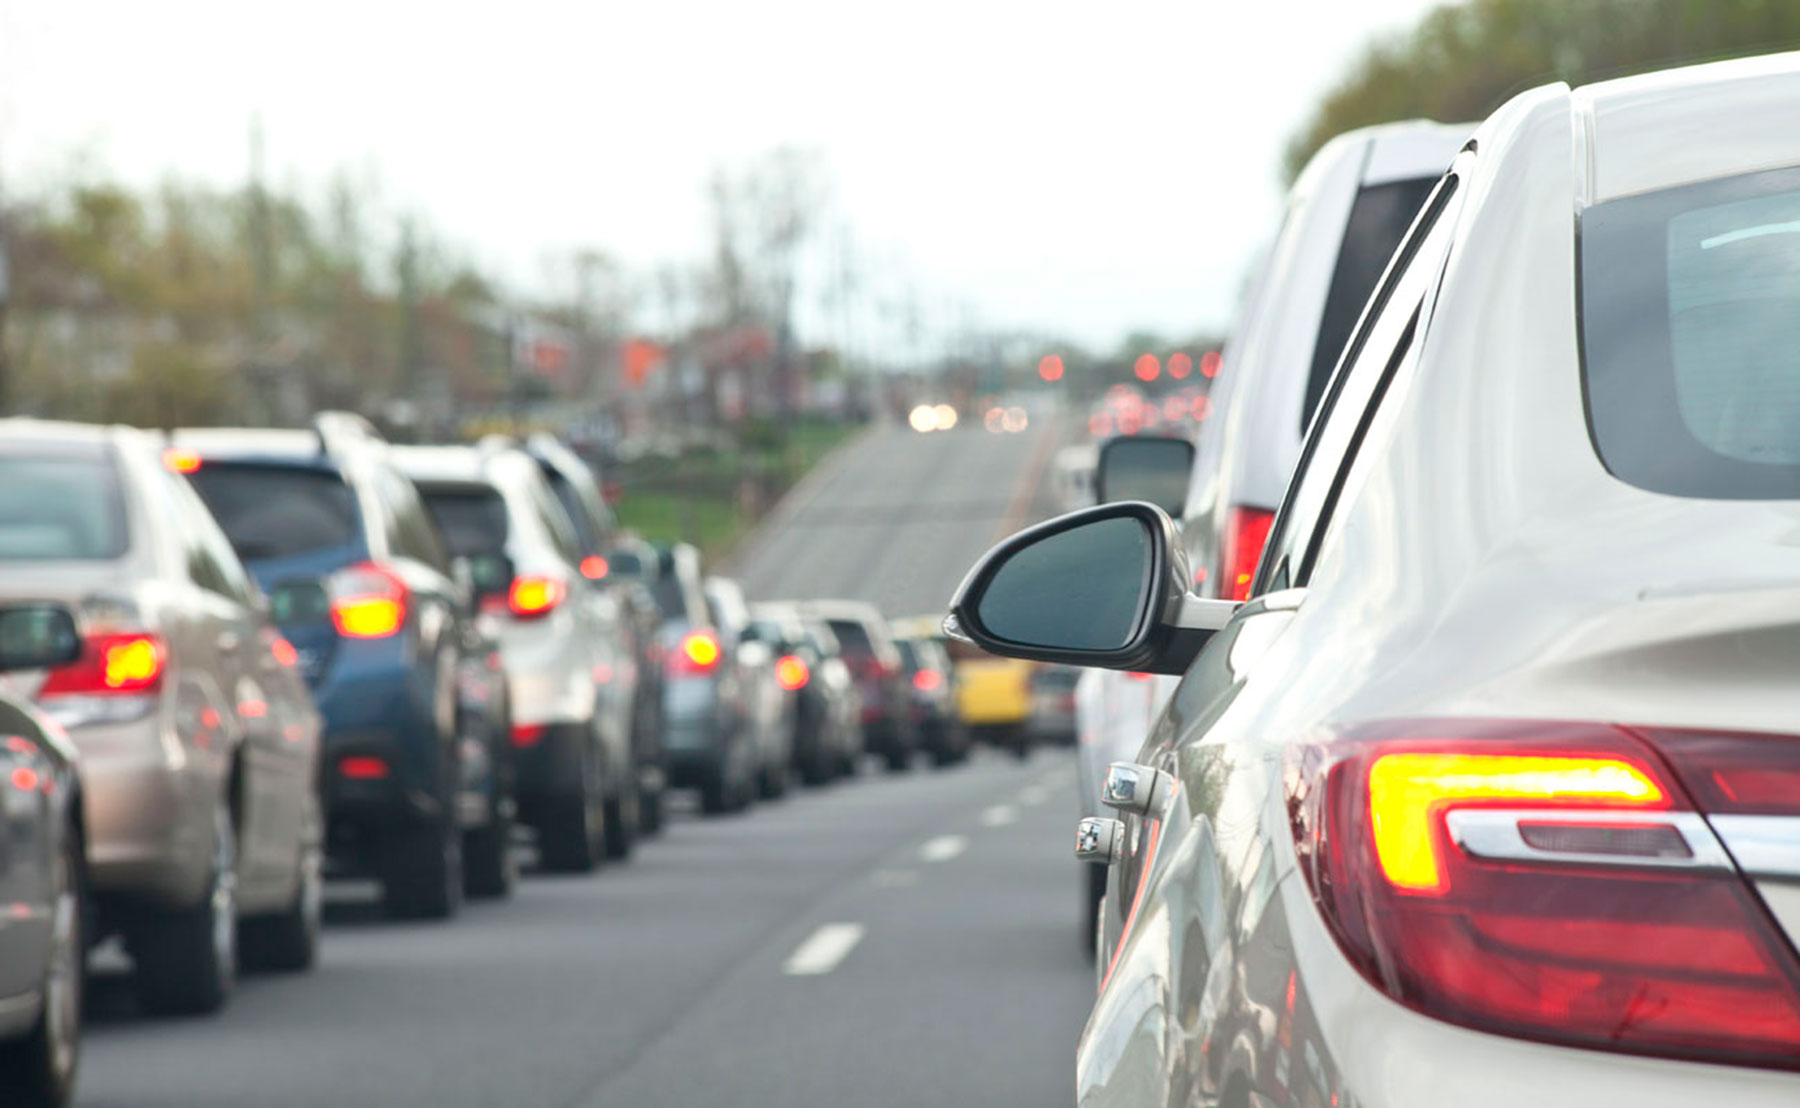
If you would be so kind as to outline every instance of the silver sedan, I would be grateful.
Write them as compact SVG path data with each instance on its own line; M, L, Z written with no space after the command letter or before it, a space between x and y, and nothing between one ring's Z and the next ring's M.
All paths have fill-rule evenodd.
M1361 320L1332 379L1245 604L1198 598L1169 518L1148 504L1110 504L1053 521L1004 543L975 570L953 603L952 622L987 649L1024 657L1185 675L1136 764L1113 767L1102 796L1118 817L1083 822L1077 851L1110 863L1099 998L1078 1050L1078 1097L1084 1105L1358 1105L1385 1108L1718 1104L1762 1108L1800 1103L1800 741L1800 552L1800 311L1800 55L1522 94L1485 123L1434 192Z

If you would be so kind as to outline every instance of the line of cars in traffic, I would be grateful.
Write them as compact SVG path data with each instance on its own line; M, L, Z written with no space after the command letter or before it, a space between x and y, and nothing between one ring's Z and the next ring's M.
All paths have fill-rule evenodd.
M65 1104L76 1076L86 952L109 937L121 940L141 1007L154 1014L214 1013L228 1002L239 968L299 973L316 962L327 877L372 878L392 919L438 920L454 916L465 897L507 897L518 880L515 838L528 834L546 872L587 873L664 828L670 789L695 789L705 813L723 813L856 772L866 750L901 772L921 749L945 766L967 754L967 732L949 711L955 678L938 643L897 637L874 607L848 602L750 603L735 581L707 574L694 547L650 545L619 528L587 463L548 435L448 447L391 445L360 416L324 412L306 429L200 428L163 432L15 419L0 421L0 986L0 1104Z
M1789 123L1800 102L1800 55L1788 54L1520 94L1476 128L1412 125L1348 135L1325 148L1297 181L1280 234L1235 331L1200 440L1115 440L1096 452L1098 502L1003 541L973 569L950 606L953 630L996 655L1107 669L1080 688L1083 791L1092 795L1075 847L1099 878L1083 888L1100 989L1077 1053L1081 1105L1778 1105L1800 1098L1800 681L1800 567L1793 538L1800 513L1800 146Z

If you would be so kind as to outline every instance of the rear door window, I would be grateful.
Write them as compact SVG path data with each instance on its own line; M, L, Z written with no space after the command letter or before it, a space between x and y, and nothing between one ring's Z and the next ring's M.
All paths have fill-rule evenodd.
M1386 267L1439 178L1434 176L1402 180L1362 187L1353 202L1327 294L1310 371L1301 422L1302 434L1308 427L1346 342Z
M451 488L427 486L421 490L426 507L452 555L468 557L505 553L509 534L509 519L506 505L498 491L487 487L465 487Z
M210 462L188 476L189 481L225 533L239 556L247 561L290 557L362 545L358 508L353 491L335 471L299 467Z
M842 654L846 656L873 657L876 653L876 647L868 631L859 620L828 620L828 625L836 638Z
M66 448L27 446L0 452L0 561L66 560L89 561L118 559L129 547L127 518L115 460L105 448L97 445Z
M1598 455L1615 477L1654 492L1709 499L1800 499L1800 168L1733 177L1609 201L1583 212L1580 229L1582 353L1590 427Z

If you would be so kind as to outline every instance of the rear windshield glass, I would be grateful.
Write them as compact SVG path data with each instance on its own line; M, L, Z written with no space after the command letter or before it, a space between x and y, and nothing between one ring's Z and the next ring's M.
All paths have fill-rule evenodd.
M98 449L72 452L25 451L0 453L0 560L109 560L122 556L128 548L126 518L116 470L111 460Z
M1611 201L1586 210L1580 229L1583 358L1590 427L1601 460L1618 478L1652 491L1708 499L1800 499L1800 168L1739 176Z
M903 668L910 672L922 668L918 652L913 643L907 640L896 640L896 647L899 653Z
M1308 426L1355 324L1388 263L1439 177L1431 176L1362 187L1353 203L1331 280L1315 346L1301 420L1302 433Z
M847 656L874 656L875 647L867 629L857 620L828 620L828 625L837 639L841 653Z
M687 599L679 578L674 572L659 573L652 585L651 591L665 619L686 619L690 617Z
M212 512L241 558L247 561L285 557L352 545L361 539L354 491L334 472L303 468L210 462L188 476L191 483Z
M428 511L441 532L452 555L470 557L486 554L504 553L509 532L509 522L505 501L497 491L490 489L443 489L426 486L420 489Z

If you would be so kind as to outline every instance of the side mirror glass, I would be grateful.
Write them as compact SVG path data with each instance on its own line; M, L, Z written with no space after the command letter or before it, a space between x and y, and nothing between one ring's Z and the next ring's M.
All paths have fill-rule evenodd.
M1169 515L1148 503L1127 502L1076 511L1015 535L995 547L971 572L954 597L944 630L993 654L1068 664L1171 674L1183 673L1211 634L1227 624L1237 605L1188 595L1188 567Z
M72 615L67 609L56 605L23 605L0 608L0 670L38 669L68 664L81 658L83 644Z
M1026 646L1105 651L1126 647L1145 611L1154 559L1149 527L1143 520L1132 516L1114 516L1053 533L1016 551L996 565L974 606L981 625L993 636Z
M1103 445L1097 462L1095 480L1097 499L1102 503L1122 501L1144 501L1155 505L1173 517L1179 517L1185 506L1195 454L1195 445L1186 439L1148 436L1126 436L1111 439Z

